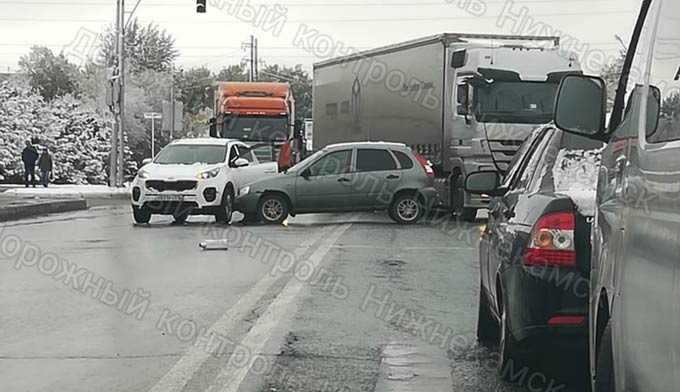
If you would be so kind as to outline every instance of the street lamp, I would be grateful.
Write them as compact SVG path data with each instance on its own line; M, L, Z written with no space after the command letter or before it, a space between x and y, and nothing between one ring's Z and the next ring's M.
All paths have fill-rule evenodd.
M153 159L155 155L155 120L158 119L162 119L162 116L163 117L161 113L153 112L148 112L143 114L145 119L150 119L151 121L151 158Z

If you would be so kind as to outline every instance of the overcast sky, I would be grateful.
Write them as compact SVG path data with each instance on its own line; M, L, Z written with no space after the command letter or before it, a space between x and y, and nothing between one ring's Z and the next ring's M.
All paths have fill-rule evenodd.
M518 14L527 15L519 22L544 23L610 55L616 54L622 48L615 38L616 34L628 42L641 0L517 0L510 4L503 0L296 0L250 0L253 6L280 4L287 9L287 22L277 37L231 14L226 7L221 10L211 4L224 3L226 0L210 0L206 14L196 14L194 0L141 0L135 15L144 23L155 22L174 36L181 55L178 61L181 67L206 66L214 70L240 61L246 55L241 46L253 34L259 38L260 57L264 62L290 65L301 64L308 70L315 61L327 58L323 46L328 40L318 40L320 52L308 51L293 42L301 23L330 36L335 41L361 50L443 32L464 32L513 34L513 22L509 19L502 23L499 18L504 8ZM115 0L0 0L0 72L16 71L19 57L28 52L31 45L45 45L57 53L68 46L79 33L98 32L115 18ZM486 10L480 17L480 8L461 9L459 3L484 3ZM126 0L126 10L131 11L137 0Z

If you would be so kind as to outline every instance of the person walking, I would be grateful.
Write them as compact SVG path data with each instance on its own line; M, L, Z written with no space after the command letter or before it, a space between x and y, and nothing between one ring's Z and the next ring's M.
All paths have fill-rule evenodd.
M25 186L29 188L29 176L30 178L30 184L35 188L35 168L36 162L39 156L36 148L32 145L30 140L26 142L26 146L22 153L22 160L24 164L24 178Z
M43 187L48 187L49 182L51 173L53 169L53 161L51 156L47 148L44 148L40 157L38 161L38 166L41 172L41 177Z

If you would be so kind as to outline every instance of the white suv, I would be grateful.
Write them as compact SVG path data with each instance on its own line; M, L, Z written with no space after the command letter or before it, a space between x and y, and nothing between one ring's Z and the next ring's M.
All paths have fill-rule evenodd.
M236 140L229 139L199 138L201 139L183 139L175 141L164 147L153 160L149 159L139 171L132 184L131 201L135 222L142 224L149 222L153 214L172 215L177 223L182 223L191 215L214 215L219 223L229 223L232 216L235 193L239 186L277 172L276 162L260 163L249 145Z

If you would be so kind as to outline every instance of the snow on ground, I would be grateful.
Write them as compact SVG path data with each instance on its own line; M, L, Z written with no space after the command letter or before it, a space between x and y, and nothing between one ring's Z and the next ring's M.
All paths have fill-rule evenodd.
M559 151L556 162L553 168L554 187L556 192L562 194L569 196L577 207L580 213L585 216L594 216L597 184L602 149L594 150L575 150L563 149Z
M120 198L127 197L130 191L129 187L114 188L103 185L51 185L47 188L37 185L36 187L11 189L4 192L3 195L9 195L27 197L89 197L114 198Z

